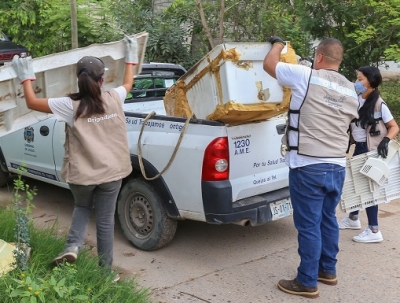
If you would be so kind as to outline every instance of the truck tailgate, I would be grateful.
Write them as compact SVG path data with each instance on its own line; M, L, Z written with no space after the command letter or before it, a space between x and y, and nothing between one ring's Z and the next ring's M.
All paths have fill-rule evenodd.
M278 116L262 122L245 124L235 126L231 126L227 128L229 144L229 177L232 187L232 202L264 193L273 191L288 186L288 168L280 152L281 140L285 126L285 116Z

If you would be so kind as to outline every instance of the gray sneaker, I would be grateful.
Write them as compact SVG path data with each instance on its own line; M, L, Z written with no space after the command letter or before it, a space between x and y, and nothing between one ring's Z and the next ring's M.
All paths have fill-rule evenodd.
M72 263L76 261L79 250L80 249L76 246L70 246L72 247L67 247L63 252L54 259L53 259L52 263L56 265L65 262Z

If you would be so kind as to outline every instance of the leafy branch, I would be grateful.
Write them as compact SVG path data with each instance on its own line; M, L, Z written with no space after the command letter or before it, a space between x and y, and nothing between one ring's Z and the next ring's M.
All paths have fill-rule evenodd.
M21 270L27 270L27 262L29 257L30 247L29 224L29 216L31 213L34 206L32 202L36 193L36 189L32 188L22 180L21 172L26 172L25 168L21 166L19 169L18 177L14 181L14 193L12 202L13 206L16 216L16 225L14 229L14 233L15 243L16 248L13 252L15 259L15 265Z

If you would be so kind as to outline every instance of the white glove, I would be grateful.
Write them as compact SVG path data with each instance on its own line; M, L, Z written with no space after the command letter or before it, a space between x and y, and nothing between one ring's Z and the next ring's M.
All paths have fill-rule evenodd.
M138 46L136 37L130 37L126 35L125 34L124 42L125 40L126 48L125 63L135 65L137 65L139 60L138 61L138 57L137 50Z
M21 84L25 82L27 80L35 81L36 79L32 64L32 58L31 56L23 58L21 58L17 55L15 55L12 61L12 65L19 79Z

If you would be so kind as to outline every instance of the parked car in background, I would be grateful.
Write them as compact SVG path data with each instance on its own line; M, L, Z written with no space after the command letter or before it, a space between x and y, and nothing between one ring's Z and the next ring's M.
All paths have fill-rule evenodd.
M0 32L0 66L3 65L8 62L11 62L15 54L21 57L26 57L30 55L30 54L27 48L21 45L14 42L12 42L12 38L6 35L1 31Z

